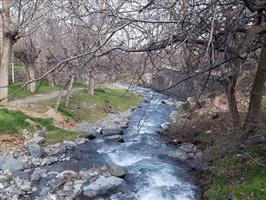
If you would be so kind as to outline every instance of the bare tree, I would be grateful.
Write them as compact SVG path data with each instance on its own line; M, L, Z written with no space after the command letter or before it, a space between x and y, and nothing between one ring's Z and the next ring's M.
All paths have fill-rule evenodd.
M3 0L2 3L2 32L3 36L2 49L1 59L0 74L0 104L7 104L8 100L8 72L10 63L11 55L12 50L14 45L20 38L30 34L36 30L40 26L36 22L44 14L41 10L46 2L41 0L21 0L17 1ZM35 28L32 27L29 31L29 25L35 22Z
M37 66L37 60L41 51L36 46L34 43L32 36L28 36L28 37L21 40L20 43L17 44L15 49L14 50L14 55L25 65L26 69L27 77L27 81L30 81L35 80L36 77L35 74ZM28 90L32 93L36 92L36 82L34 81L29 84L28 85Z

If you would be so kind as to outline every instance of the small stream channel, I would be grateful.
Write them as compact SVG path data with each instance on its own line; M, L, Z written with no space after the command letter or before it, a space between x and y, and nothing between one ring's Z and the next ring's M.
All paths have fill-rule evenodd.
M128 194L117 194L99 199L122 200L192 200L197 199L198 189L188 175L188 166L183 162L172 159L166 156L168 152L175 150L170 146L168 146L164 140L156 133L161 129L161 125L169 120L169 116L171 112L175 111L175 107L162 103L162 100L168 99L168 97L145 88L135 87L134 90L143 95L144 99L138 108L134 110L128 123L128 128L125 129L123 137L125 141L124 143L111 142L107 142L100 139L88 142L69 151L68 154L71 158L69 162L60 163L49 166L49 171L54 171L61 172L65 170L72 170L77 171L103 165L110 161L127 168L128 172L125 179L129 189Z

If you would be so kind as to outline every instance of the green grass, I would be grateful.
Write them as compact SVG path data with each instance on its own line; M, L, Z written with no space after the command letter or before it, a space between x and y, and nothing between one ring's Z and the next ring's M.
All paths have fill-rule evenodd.
M23 113L19 111L14 111L6 109L2 108L4 109L0 109L0 134L20 134L22 129L26 129L32 132L36 131L36 130L41 128L44 127L48 130L48 134L46 135L45 136L47 142L50 143L55 143L60 142L64 140L73 140L80 136L84 135L85 134L81 132L77 133L79 132L68 131L54 126L52 121L51 119L35 118L28 116ZM29 119L38 124L37 127L34 127L25 120Z
M139 95L129 92L124 89L114 89L100 88L95 90L95 96L90 96L87 94L81 92L73 95L70 99L69 109L64 106L64 102L60 105L59 110L62 114L71 118L77 121L85 120L92 121L96 121L101 119L107 116L107 114L104 110L107 104L111 106L118 112L122 112L126 111L131 108L139 105L143 98ZM55 103L55 99L43 102L41 102L40 108L43 110L50 108L48 107L53 107Z
M87 86L84 82L80 81L74 83L74 87L82 88L86 88Z
M211 132L210 133L208 132L204 132L200 133L195 137L193 139L194 142L198 142L203 143L211 144L213 143L215 139L215 135Z
M237 157L232 153L221 160L215 161L214 166L214 171L219 175L214 178L212 183L207 191L206 190L205 196L207 199L214 200L222 200L227 199L230 193L234 194L239 200L266 200L266 167L260 165L253 161L247 156ZM255 157L263 155L264 151L262 146L255 146L244 151ZM265 160L263 164L266 164Z
M54 91L58 89L58 87L53 87L49 86L48 82L46 81L40 81L38 82L37 83L37 91L33 94L28 91L26 87L22 89L17 93L10 97L11 100L26 98L26 97L31 96L35 94L43 94L48 93ZM22 85L10 85L9 88L9 94L12 94L21 88Z
M24 113L16 111L12 111L7 109L0 109L0 133L15 134L19 133L22 129L30 129L34 128L30 126L31 125L24 121L29 118L24 114Z
M55 143L62 142L64 140L74 140L85 135L86 134L82 132L78 132L68 131L61 129L57 129L59 130L54 131L51 133L45 136L46 141L49 143Z
M228 199L228 195L230 191L229 186L226 184L228 183L228 179L226 178L216 178L218 179L214 179L212 183L210 188L205 193L205 197L206 197L211 200L224 200Z

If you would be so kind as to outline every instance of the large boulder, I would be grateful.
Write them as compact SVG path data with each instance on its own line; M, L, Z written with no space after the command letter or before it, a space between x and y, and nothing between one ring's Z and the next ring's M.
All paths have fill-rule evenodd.
M117 129L101 129L100 133L104 136L121 135L123 134L123 130L120 128Z
M43 156L44 154L43 148L38 144L34 143L30 143L28 146L28 149L29 155L35 158L39 158Z
M12 155L8 155L4 156L0 156L0 169L5 170L15 171L18 170L22 170L25 166L24 162L23 162L19 159L14 158L14 156Z
M123 186L125 183L123 179L112 176L110 177L101 177L99 178L94 182L88 185L83 188L83 195L84 195L90 198L93 198L100 195L104 195L110 193L114 193L123 190Z
M121 178L125 176L127 172L127 170L123 167L116 164L112 162L109 162L107 166L108 168L108 170L112 176L120 177Z
M106 140L111 141L119 142L124 143L124 140L122 136L120 135L114 135L110 136L104 137Z

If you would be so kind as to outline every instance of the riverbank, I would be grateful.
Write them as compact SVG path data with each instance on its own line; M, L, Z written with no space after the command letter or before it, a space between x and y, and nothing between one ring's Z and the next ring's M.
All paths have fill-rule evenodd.
M120 131L122 127L126 127L130 113L130 109L139 104L142 98L139 94L134 94L122 88L114 88L110 89L97 89L94 97L79 93L72 95L70 102L72 107L76 107L83 112L89 111L89 115L98 115L90 121L86 118L81 117L77 120L64 109L65 112L60 111L56 112L51 108L55 99L48 100L49 106L45 101L45 108L48 115L40 113L40 107L43 107L43 102L39 103L35 101L34 110L29 110L33 106L28 104L28 101L21 100L22 104L8 108L0 108L1 117L0 118L1 129L0 140L1 144L0 151L0 193L1 199L7 200L14 199L66 199L76 199L79 194L83 191L83 187L101 177L105 177L101 183L104 183L110 179L117 182L123 183L123 179L119 179L125 172L123 168L112 163L96 167L89 166L84 165L86 170L79 170L75 172L69 169L61 170L55 170L56 166L63 166L70 162L75 163L76 157L73 157L67 153L84 145L90 145L90 140L100 137L104 140L116 142L122 142L124 138L120 135L111 134L112 131ZM49 183L48 187L43 185L43 181ZM86 191L89 195L93 195L93 192ZM110 132L105 137L104 131ZM58 184L65 185L62 189ZM113 187L110 183L107 187ZM99 109L96 114L95 109ZM106 110L107 106L111 109ZM52 166L53 169L47 170ZM84 156L88 155L84 152ZM72 182L70 185L70 178Z
M187 175L188 166L178 161L176 155L185 155L182 153L191 147L184 145L182 151L176 151L165 144L163 140L156 133L163 127L169 125L169 120L174 119L173 111L175 110L174 105L168 105L168 97L158 94L150 90L138 88L138 90L144 94L144 101L137 108L133 110L129 119L128 123L120 123L127 122L128 113L120 114L115 117L112 113L109 117L111 123L100 122L94 126L87 138L81 138L74 142L65 142L44 147L42 151L38 151L38 147L43 143L42 133L36 134L32 141L35 145L30 147L34 149L30 152L36 156L30 159L35 161L29 164L24 162L25 157L18 154L2 158L6 166L17 166L12 172L9 170L2 170L0 178L2 195L7 199L14 197L18 199L23 197L27 199L83 199L106 195L107 199L111 196L119 200L132 199L172 199L179 200L180 198L192 200L196 198L198 190L193 181ZM93 125L86 122L81 128ZM94 130L96 130L96 135L94 135ZM100 133L98 129L101 128Z
M176 122L170 126L167 130L160 134L167 140L168 144L178 147L185 143L190 143L196 146L202 153L202 157L197 158L198 162L202 164L203 167L192 168L191 173L196 179L203 192L201 199L208 200L262 200L266 199L266 153L265 144L253 142L265 138L265 134L259 133L252 138L248 139L244 145L239 143L242 133L240 129L234 129L229 114L223 104L219 104L213 105L213 103L217 103L217 99L214 99L201 108L178 117Z
M76 199L86 185L89 186L89 183L91 183L98 178L103 176L107 178L109 177L122 184L123 180L119 179L125 172L123 168L112 163L99 167L91 167L84 171L75 172L70 170L64 170L60 172L48 170L52 165L60 165L75 158L70 158L67 152L87 143L92 139L89 133L80 138L73 141L64 141L56 144L44 145L46 141L45 134L47 134L46 130L35 131L32 137L26 139L26 148L20 152L9 152L9 154L0 156L0 195L2 200L19 199L36 199L40 200L53 199ZM117 130L121 126L126 126L130 112L110 114L109 116L100 122L94 122L96 125L90 129L90 134L94 130L107 126L109 119L111 124L116 124ZM46 181L51 183L46 186L41 186L40 183ZM102 183L108 182L109 179L103 179ZM84 131L84 125L78 127ZM88 190L88 194L93 195L93 193ZM112 187L111 182L108 187ZM89 121L86 125L90 124ZM117 176L117 179L113 178ZM66 185L63 187L60 185Z

